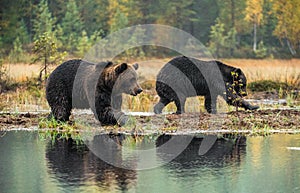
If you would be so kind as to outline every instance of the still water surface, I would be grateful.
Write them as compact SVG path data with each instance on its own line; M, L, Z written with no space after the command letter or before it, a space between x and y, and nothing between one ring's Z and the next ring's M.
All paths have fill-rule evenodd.
M37 192L142 192L163 192L202 192L206 193L221 192L243 192L247 193L260 192L300 192L300 135L274 135L266 137L256 137L221 139L217 141L207 154L202 156L198 155L199 146L203 138L198 137L193 139L190 144L180 155L170 162L157 168L145 170L127 170L110 165L100 159L84 145L78 146L71 140L50 141L41 139L38 133L19 131L17 132L8 132L0 138L0 193ZM153 139L140 139L138 143L148 147L160 145L169 140L170 136L160 136ZM135 146L132 137L118 137L123 146ZM112 155L118 161L122 161L122 157L126 156L119 147L118 151L113 151ZM112 138L110 136L103 136L98 139ZM158 152L157 156L163 159L162 154Z

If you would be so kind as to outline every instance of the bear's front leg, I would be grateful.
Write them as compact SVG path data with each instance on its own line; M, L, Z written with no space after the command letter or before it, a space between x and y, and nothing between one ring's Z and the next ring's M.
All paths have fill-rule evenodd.
M98 119L101 123L103 125L114 125L119 124L117 125L122 126L126 124L128 120L128 116L123 113L123 112L115 110L110 107L106 107L106 108L99 109L101 110L96 109L96 115Z
M112 106L112 108L117 110L120 111L121 111L122 101L122 95L116 95L112 97L112 102L111 100Z
M95 116L100 122L103 125L115 125L117 124L121 126L125 125L129 117L119 110L117 110L112 107L111 95L110 93L108 94L103 91L100 93L96 94L95 99L95 109L92 108L93 113L94 111Z
M259 106L253 105L252 105L248 102L242 99L241 105L244 109L249 110L255 110L259 109Z
M118 125L120 126L124 126L128 121L129 117L122 112L121 111L113 110L113 113Z
M259 106L252 105L248 102L246 101L241 97L237 95L235 95L230 92L229 91L226 97L226 102L230 105L241 107L245 109L246 110L255 110L259 109Z

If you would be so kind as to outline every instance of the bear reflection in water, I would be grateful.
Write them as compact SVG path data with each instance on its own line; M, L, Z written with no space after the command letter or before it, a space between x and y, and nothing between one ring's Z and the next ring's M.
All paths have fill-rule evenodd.
M48 166L51 172L61 183L71 185L75 187L88 183L104 188L117 188L123 191L127 191L137 183L137 171L120 168L115 166L120 166L125 161L122 157L122 144L125 145L124 140L134 136L126 136L121 134L115 135L109 135L104 134L94 136L92 144L105 150L105 155L109 160L113 160L113 163L109 164L95 155L99 152L93 152L85 145L77 145L72 139L66 140L57 140L55 143L49 142L46 152L46 157L48 161ZM144 139L142 143L151 143L156 145L157 149L157 158L164 160L169 160L170 156L175 158L165 165L163 167L172 172L181 171L181 169L191 170L195 171L199 168L207 167L212 168L217 168L224 167L228 164L235 163L239 163L244 159L246 143L246 137L227 137L227 139L218 139L209 151L204 155L199 155L198 152L203 138L193 137L190 143L178 156L174 156L171 149L167 150L161 147L172 138L179 138L175 141L185 141L186 136L182 135L181 136L161 135L154 140L150 142ZM131 163L133 166L137 163ZM130 160L134 162L138 160Z
M66 140L56 140L55 143L50 142L47 147L46 153L46 157L48 161L48 166L53 174L61 183L71 185L75 187L88 183L104 188L108 188L112 187L115 188L115 186L122 191L126 191L132 186L136 179L136 172L133 170L128 170L116 167L113 166L103 161L90 151L86 145L78 145L71 139ZM107 135L102 135L94 137L100 142L104 140L114 140L116 143L111 143L111 147L102 147L107 148L111 151L111 156L114 156L116 160L120 160L121 152L118 144L122 142L123 136Z
M246 152L246 137L242 136L238 136L224 135L223 138L217 139L214 145L209 149L207 153L203 155L199 155L199 149L203 140L203 137L194 137L184 151L180 154L168 164L168 167L177 167L176 169L182 168L189 169L187 168L208 167L216 168L225 166L225 165L234 163L234 164L242 162L244 156ZM188 136L182 136L160 135L156 141L156 146L160 147L171 139L174 138L179 138L179 141L183 141ZM158 148L158 156L162 159L168 159L169 155L171 158L174 154L170 151L166 151L162 148Z

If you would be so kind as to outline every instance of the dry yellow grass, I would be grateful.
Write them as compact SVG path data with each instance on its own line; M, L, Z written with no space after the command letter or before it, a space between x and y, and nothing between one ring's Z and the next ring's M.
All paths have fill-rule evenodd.
M249 83L250 82L261 80L270 80L284 82L292 84L300 83L300 59L281 60L277 59L266 59L262 60L248 59L218 59L224 63L232 66L241 68L246 75ZM161 67L168 62L170 58L164 59L153 59L149 60L137 61L140 65L138 72L142 81L147 80L154 80Z
M247 76L248 82L251 82L259 80L272 80L285 82L296 85L300 85L300 59L284 60L264 60L242 59L221 59L219 60L229 65L241 68ZM164 59L152 59L140 61L136 61L140 66L138 71L140 78L140 82L145 82L149 81L148 86L144 88L145 92L137 97L125 96L123 105L124 109L129 109L133 111L153 111L153 106L159 99L154 89L154 83L156 75L162 66L170 60L170 58ZM5 101L6 105L13 109L25 110L26 109L37 110L41 108L45 109L49 109L46 102L44 90L40 91L40 94L32 93L23 90L16 93L9 93L4 96L0 97L2 101ZM25 81L29 78L33 77L37 77L41 66L36 64L32 65L26 64L12 64L10 65L6 64L7 69L11 78L12 79L18 81ZM191 106L190 112L199 111L199 109L194 109L196 105L189 105L187 100L187 106ZM165 109L168 111L174 111L174 105L172 104ZM55 66L51 66L52 70L56 67ZM202 98L199 102L203 103ZM145 91L149 89L149 91ZM33 96L38 95L40 96Z
M250 59L218 59L221 61L229 65L241 68L246 75L249 82L260 80L270 80L286 82L290 83L294 83L295 80L300 78L300 59L281 60L273 59L258 60ZM28 64L6 64L5 66L11 78L17 81L22 81L26 80L26 77L31 78L29 77L37 76L40 70L41 65L35 64L30 65ZM145 80L154 80L158 72L162 66L170 60L170 57L165 59L153 59L138 61L140 68L138 72L142 81ZM53 70L56 67L52 65L49 71Z
M282 60L271 59L267 60L241 59L223 59L225 60L220 60L229 65L230 65L241 68L246 75L248 82L251 82L259 80L268 80L279 81L294 84L298 81L299 84L300 80L300 60L298 59Z
M4 64L5 69L6 67L7 74L11 80L14 80L18 82L22 82L27 80L28 78L37 77L38 77L40 70L42 66L39 64L27 64L19 63L17 64ZM50 72L56 67L54 66L50 66L49 71Z

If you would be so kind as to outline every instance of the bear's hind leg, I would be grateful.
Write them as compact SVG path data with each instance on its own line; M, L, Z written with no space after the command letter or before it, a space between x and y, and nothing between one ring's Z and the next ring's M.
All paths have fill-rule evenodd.
M159 102L154 106L154 113L156 114L160 114L162 113L162 109L171 102L169 99L162 97L161 97Z
M68 121L71 114L72 106L72 105L68 99L64 96L62 96L60 100L55 101L55 103L50 105L51 107L51 111L52 117L53 115L55 119L61 121Z
M217 98L216 97L206 96L205 97L205 109L206 109L208 113L216 114L217 112L216 104L217 100Z
M68 121L71 114L71 108L67 107L57 106L54 108L52 108L50 116L51 116L52 113L52 117L53 115L55 119L61 121Z
M182 96L183 97L180 97L175 100L175 104L177 108L176 114L180 114L185 113L185 107L186 97Z

